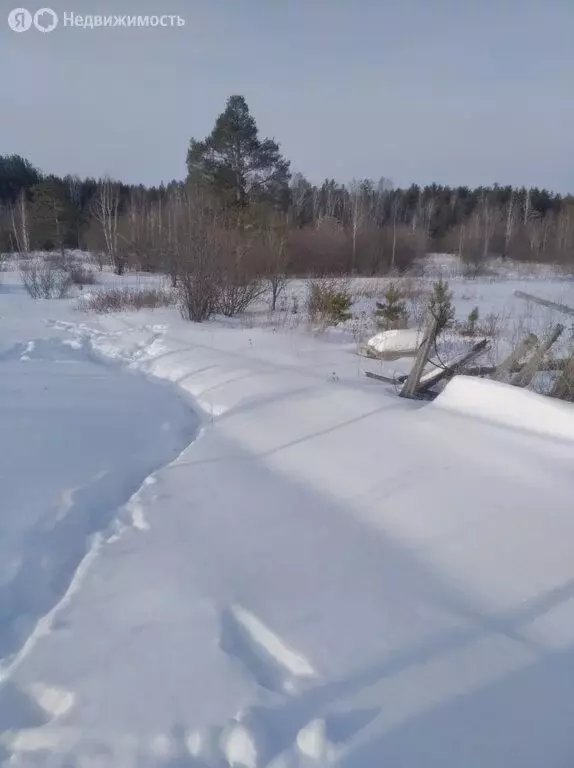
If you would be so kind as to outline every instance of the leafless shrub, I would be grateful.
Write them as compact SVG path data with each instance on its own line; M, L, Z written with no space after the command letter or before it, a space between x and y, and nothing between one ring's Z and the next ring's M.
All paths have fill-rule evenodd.
M326 275L341 274L344 270L351 257L351 241L348 235L338 223L329 217L324 217L313 226L298 230L293 230L288 233L287 244L290 268L293 274L302 275Z
M487 262L481 259L475 260L469 260L462 261L461 266L461 275L468 279L475 279L481 277L495 277L495 272L488 266Z
M351 324L351 331L354 340L358 342L366 339L370 334L372 330L372 319L370 315L365 309L352 315Z
M68 295L72 286L72 281L68 272L57 265L41 257L35 257L20 261L19 270L22 284L32 299L62 299Z
M405 302L410 325L418 329L422 329L428 317L428 308L430 297L430 291L422 289L418 292L411 293L405 295Z
M100 250L96 250L93 254L93 259L98 268L101 273L108 262L107 256L104 251Z
M267 213L263 218L253 246L255 251L260 251L260 255L256 259L261 272L269 287L270 299L270 308L272 312L276 312L278 300L283 296L289 281L288 275L290 254L287 244L288 223L286 217L282 215Z
M203 322L217 311L220 299L223 274L223 261L225 242L221 232L221 213L213 202L197 190L188 190L171 199L171 215L173 223L173 261L176 275L177 291L180 308L183 318L196 322Z
M495 338L500 334L501 322L501 315L494 313L490 313L485 316L484 320L478 324L477 331L477 335L488 338Z
M208 319L216 312L219 295L219 285L213 278L205 275L200 278L189 272L179 273L178 282L178 292L180 309L184 318L196 322L202 322Z
M266 314L265 318L266 326L271 328L275 332L282 330L295 330L300 327L305 318L298 310L298 297L295 295L290 297L282 296L275 311L269 310Z
M91 286L97 284L97 280L93 271L80 260L71 254L65 253L50 254L45 256L45 261L54 268L60 270L69 276L71 284L81 287L86 286Z
M492 339L498 336L501 331L501 319L500 315L494 313L490 313L481 320L479 308L477 305L469 314L465 321L456 321L455 326L456 330L463 336L471 338L487 338Z
M76 261L71 267L69 274L73 284L80 287L96 285L98 281L94 272L84 265Z
M384 293L386 282L384 279L378 278L363 279L359 278L353 282L353 293L356 298L374 299L379 297Z
M251 227L238 229L225 226L218 231L218 240L220 244L220 285L216 311L228 317L244 313L260 298L267 292L267 287L262 278L267 269L267 253L262 247L261 233Z
M265 294L267 289L261 281L255 279L246 281L230 279L224 282L221 288L219 298L217 302L217 310L227 317L232 317L238 314L244 313L250 306Z
M100 314L128 311L150 310L174 305L175 297L173 293L159 288L150 288L142 289L124 287L97 291L83 300L81 307L86 310Z

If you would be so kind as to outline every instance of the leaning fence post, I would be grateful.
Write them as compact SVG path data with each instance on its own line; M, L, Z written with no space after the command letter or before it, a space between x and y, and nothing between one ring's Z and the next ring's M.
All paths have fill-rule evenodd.
M571 401L574 400L574 351L565 364L564 368L557 378L551 392L551 396L562 399Z
M423 371L435 342L438 332L438 322L437 318L433 316L428 328L425 336L419 348L411 371L400 393L401 397L413 398L417 393Z
M545 341L537 347L534 353L531 357L524 365L521 371L515 377L512 382L515 386L524 387L528 386L538 371L542 368L544 357L548 351L560 336L564 330L564 326L557 324L551 331L549 335Z
M497 366L493 375L494 380L500 381L504 379L506 375L512 372L522 359L538 342L536 335L532 333L526 336L517 346L508 357Z

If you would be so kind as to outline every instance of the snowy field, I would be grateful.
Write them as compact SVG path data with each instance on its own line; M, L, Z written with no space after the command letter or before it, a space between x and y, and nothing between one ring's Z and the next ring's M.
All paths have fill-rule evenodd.
M265 319L265 310L240 320L190 325L173 309L96 316L78 310L78 300L33 301L23 292L16 272L7 271L0 281L0 761L9 766L94 767L292 768L402 766L570 768L574 759L574 557L574 406L491 382L456 377L432 404L400 400L393 389L363 376L380 365L356 356L356 327L319 334ZM452 280L461 318L477 303L485 313L510 311L515 288L573 305L574 284L545 275L513 275L502 281ZM551 320L541 308L526 311L527 322L543 330ZM140 286L155 279L129 276L123 280ZM121 280L105 274L106 285Z

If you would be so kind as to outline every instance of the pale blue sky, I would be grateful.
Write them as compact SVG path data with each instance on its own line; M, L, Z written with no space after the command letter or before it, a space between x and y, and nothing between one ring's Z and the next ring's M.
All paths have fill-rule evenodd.
M475 185L493 182L544 186L560 191L574 191L574 0L221 0L44 0L59 13L97 14L179 13L187 22L183 29L59 29L43 35L34 29L17 35L6 26L7 13L17 4L37 10L43 2L0 0L3 20L0 30L1 93L0 154L19 152L47 172L113 176L131 182L157 183L184 176L188 139L207 135L230 94L244 94L263 134L279 141L293 168L317 182L328 176L345 182L354 177L388 177L397 185L432 182Z

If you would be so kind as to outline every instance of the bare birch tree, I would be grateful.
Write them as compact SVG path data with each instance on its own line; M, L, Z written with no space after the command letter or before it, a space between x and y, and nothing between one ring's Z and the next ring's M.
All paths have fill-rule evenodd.
M117 274L122 275L125 269L125 259L118 246L118 221L120 197L120 185L107 177L98 182L98 190L92 204L92 214L99 224L103 233L107 255Z
M16 202L11 205L11 214L12 230L18 252L22 255L27 255L30 251L30 238L28 218L28 204L25 190L23 188L18 197Z
M365 210L365 204L363 183L354 178L349 185L349 195L351 211L352 256L351 267L351 274L355 274L357 258L357 236L364 222Z

